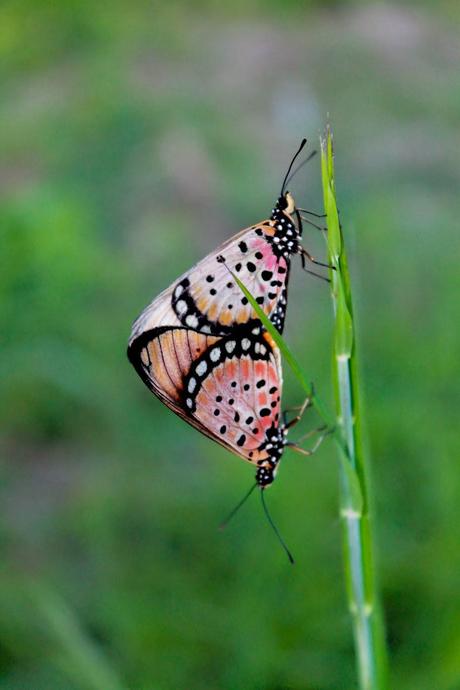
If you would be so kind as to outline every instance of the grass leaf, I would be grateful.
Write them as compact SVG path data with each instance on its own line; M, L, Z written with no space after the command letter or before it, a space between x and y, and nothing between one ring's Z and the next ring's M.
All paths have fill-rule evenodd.
M341 450L341 514L344 526L344 564L350 611L353 623L357 664L361 690L387 690L387 656L382 615L375 584L375 571L373 553L373 539L370 521L368 487L369 482L367 466L364 457L356 348L350 280L344 243L336 203L332 138L331 132L328 127L325 138L321 138L321 159L324 205L327 217L327 235L329 260L335 270L331 270L331 292L335 314L333 364L333 382L336 400L337 418L346 450L345 456Z

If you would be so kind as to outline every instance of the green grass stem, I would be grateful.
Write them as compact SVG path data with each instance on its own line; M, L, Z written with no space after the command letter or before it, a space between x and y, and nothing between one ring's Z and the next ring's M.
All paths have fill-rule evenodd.
M334 341L333 374L338 425L345 445L347 458L358 479L362 501L361 509L353 505L353 498L356 488L350 484L350 473L341 471L341 516L344 527L344 558L349 607L352 618L358 671L361 690L385 690L387 686L387 657L382 613L377 593L373 542L371 526L369 491L369 469L364 452L362 430L362 416L359 398L358 369L356 362L356 343L350 281L345 250L336 203L332 136L329 127L321 143L321 161L324 203L327 220L327 240L330 264L336 269L330 271L332 297L334 313Z

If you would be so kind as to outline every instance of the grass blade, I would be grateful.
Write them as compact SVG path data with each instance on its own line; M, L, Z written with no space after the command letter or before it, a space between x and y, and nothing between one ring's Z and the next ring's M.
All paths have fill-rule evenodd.
M356 358L356 344L350 281L344 244L336 205L332 137L329 128L321 142L321 158L324 204L327 216L329 261L336 270L331 270L331 288L335 319L334 330L334 356L333 377L336 401L337 419L346 448L346 456L353 469L354 477L358 478L362 500L361 510L350 509L356 488L350 481L350 473L342 470L346 465L341 462L341 515L344 525L345 571L350 613L352 617L359 679L361 690L385 690L387 686L387 656L382 613L376 590L373 540L369 512L369 477L363 449L362 426Z

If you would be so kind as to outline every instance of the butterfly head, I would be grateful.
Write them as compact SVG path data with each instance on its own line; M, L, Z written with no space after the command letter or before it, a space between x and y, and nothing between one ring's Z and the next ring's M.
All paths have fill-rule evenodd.
M280 195L272 211L271 219L283 224L289 225L296 229L296 233L300 233L301 226L299 223L297 229L293 216L296 215L297 209L293 195L288 191L287 191L281 195Z
M290 192L286 191L278 198L277 203L275 209L277 208L281 211L289 215L291 215L295 212L296 206L294 198Z

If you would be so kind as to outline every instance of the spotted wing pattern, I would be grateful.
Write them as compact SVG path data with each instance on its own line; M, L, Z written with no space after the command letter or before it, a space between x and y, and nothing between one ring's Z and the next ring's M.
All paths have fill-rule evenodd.
M183 405L184 381L189 373L194 361L204 354L206 350L220 339L214 336L208 336L182 327L154 329L146 332L132 342L128 349L128 357L144 382L163 402L180 413Z
M279 353L269 335L265 333L254 322L233 334L220 338L181 328L152 331L136 341L129 353L130 359L149 388L168 406L203 433L246 460L259 465L270 459L271 435L278 435L282 381L281 366Z
M220 248L217 253L191 271L186 278L177 284L173 293L173 308L180 319L185 313L185 324L190 327L221 334L229 333L235 324L243 324L255 318L254 310L230 274L229 269L243 282L267 315L271 316L280 304L284 305L283 317L286 303L284 290L289 274L289 259L283 256L279 256L273 251L271 226L262 224L245 232L242 239L232 242L226 247Z
M183 326L206 334L219 335L228 335L236 325L244 324L255 318L255 312L231 276L230 271L237 275L271 319L279 331L283 331L287 300L287 287L290 265L290 253L297 250L295 225L289 220L283 225L276 225L274 220L268 220L242 231L206 257L163 292L144 310L133 326L130 342L144 332L160 327ZM280 242L278 227L283 227L284 241Z
M268 458L270 453L266 450L270 429L278 428L280 409L282 378L278 350L273 348L270 337L266 334L231 335L216 342L194 363L185 382L184 405L191 415L218 440L245 459L256 464Z

